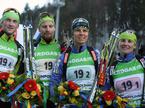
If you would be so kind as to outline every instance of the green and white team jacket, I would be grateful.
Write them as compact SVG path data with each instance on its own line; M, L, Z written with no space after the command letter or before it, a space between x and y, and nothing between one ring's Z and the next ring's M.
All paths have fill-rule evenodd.
M142 66L138 60L137 59L133 59L132 61L124 63L118 62L118 63L115 68L113 72L112 71L112 75L114 83L114 87L116 91L116 93L122 97L127 98L130 100L128 105L130 106L128 107L137 106L135 107L140 106L140 102L142 94L143 87L144 75L144 70Z
M44 85L47 86L49 85L49 81L51 77L53 66L54 68L54 62L55 64L56 60L60 54L60 47L58 43L54 40L48 44L45 44L47 43L43 40L41 40L41 41L35 50L35 60L36 70L37 74L41 81L43 81Z
M7 37L6 34L3 34L0 38L0 72L13 72L16 67L15 66L17 62L18 58L18 53L17 46L14 40L14 39L13 35L12 37L8 39L8 35Z
M91 90L94 80L96 72L95 71L94 61L93 60L90 54L89 53L89 52L86 48L86 50L80 53L74 54L76 53L71 53L67 64L66 77L67 80L71 80L73 81L80 86L82 91L87 93L88 92Z

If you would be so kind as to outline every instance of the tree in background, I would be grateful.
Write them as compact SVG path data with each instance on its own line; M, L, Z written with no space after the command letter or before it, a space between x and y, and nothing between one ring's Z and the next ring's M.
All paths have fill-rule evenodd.
M61 8L60 13L60 34L59 39L61 43L61 39L62 41L61 31L68 33L70 37L71 33L71 23L74 18L79 17L83 17L89 20L91 29L89 44L95 46L99 48L101 48L102 43L108 39L110 33L112 32L113 28L120 28L122 31L126 29L134 29L137 33L139 41L139 43L145 43L140 41L145 40L144 33L145 35L145 28L144 30L145 20L145 0L95 0L65 0L66 4L65 6ZM37 27L38 21L38 16L40 12L45 12L43 11L51 12L55 17L56 11L56 7L55 7L48 3L48 5L44 7L40 8L37 6L32 10L30 9L28 4L26 4L24 11L22 15L22 22L23 24L27 22L31 23L33 26L33 33L35 32Z

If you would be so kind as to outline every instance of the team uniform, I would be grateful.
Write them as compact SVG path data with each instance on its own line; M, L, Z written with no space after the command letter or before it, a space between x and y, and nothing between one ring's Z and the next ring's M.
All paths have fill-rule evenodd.
M60 49L60 45L54 40L48 44L42 39L41 40L39 44L35 50L35 58L36 70L37 74L42 82L43 82L44 85L47 86L49 85L49 81L51 77L53 66L54 68L54 62L55 64L56 60L60 54L61 50Z
M9 39L8 37L4 32L0 37L0 72L10 72L14 74L18 74L17 73L22 62L23 56L23 47L15 40L13 36L12 35ZM21 69L20 70L21 72Z
M120 57L119 60L114 64L116 65L112 65L110 69L110 81L112 82L112 86L113 86L117 94L118 95L124 98L128 98L129 100L127 107L131 107L130 108L134 106L136 107L140 107L141 103L141 99L143 94L144 77L145 71L144 73L144 68L142 64L136 57L134 54L135 53L130 53L125 57ZM141 59L144 60L144 58Z
M68 62L67 61L66 73L64 70L64 65L65 53L62 54L60 58L58 70L53 72L50 83L50 89L51 95L54 95L54 91L53 90L54 86L56 86L62 81L67 81L71 80L80 86L81 93L83 93L86 97L87 98L89 96L96 74L95 64L92 57L89 52L86 45L83 45L80 50L80 52L78 52L74 46L73 46L69 55ZM99 57L100 55L98 50L94 50L96 58L97 58L97 62L99 61Z
M8 37L2 30L0 33L0 72L6 72L11 73L15 75L21 74L24 73L24 69L23 66L24 68L23 57L23 48L21 44L13 38L15 37L13 36L12 35L9 39ZM9 102L5 102L5 100L4 99L0 99L0 106L4 106L8 108L12 107L11 106L11 103Z
M66 76L66 78L67 80L71 80L78 84L81 88L81 91L90 91L95 77L96 71L95 73L95 68L94 63L92 58L86 48L82 53L76 54L73 53L71 54L70 55L67 67Z

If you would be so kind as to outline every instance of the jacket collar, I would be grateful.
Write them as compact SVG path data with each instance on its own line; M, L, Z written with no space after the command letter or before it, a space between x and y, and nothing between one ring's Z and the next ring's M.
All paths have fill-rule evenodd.
M123 62L127 62L130 61L135 58L135 54L133 53L134 52L130 53L126 55L121 56L120 54L119 58L119 61Z
M56 42L56 40L54 39L52 40L48 43L42 38L41 39L40 43L42 44L52 44Z
M4 33L1 37L1 39L5 40L6 41L14 41L14 36L10 35L12 36L8 36Z
M87 47L87 45L85 44L81 46L80 45L79 51L76 47L76 46L73 45L72 50L73 53L79 53L84 51Z

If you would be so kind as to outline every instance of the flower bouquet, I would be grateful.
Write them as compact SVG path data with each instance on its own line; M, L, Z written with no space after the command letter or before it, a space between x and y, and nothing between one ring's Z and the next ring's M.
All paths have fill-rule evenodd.
M56 91L58 92L56 92L57 96L57 101L61 107L62 104L63 105L72 104L78 106L80 106L82 102L82 99L79 93L80 91L80 87L72 81L67 81L62 83L57 87Z
M126 103L127 105L128 99L124 98L119 97L121 96L116 95L114 91L112 90L107 90L105 91L99 90L96 92L96 96L94 102L93 100L93 104L96 108L96 105L98 107L102 105L104 106L102 107L107 106L111 106L117 108L115 107L120 108L125 108Z
M17 84L16 83L16 76L13 74L5 72L1 72L0 75L0 96L1 100L6 101L8 101L6 98L8 94L12 91L13 91Z
M26 80L23 86L17 91L16 96L15 94L16 100L17 100L21 103L24 103L24 106L27 107L35 105L42 104L42 99L41 95L42 91L41 84L40 85L37 81L36 83L36 80L30 79L26 79Z

